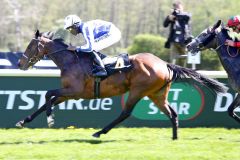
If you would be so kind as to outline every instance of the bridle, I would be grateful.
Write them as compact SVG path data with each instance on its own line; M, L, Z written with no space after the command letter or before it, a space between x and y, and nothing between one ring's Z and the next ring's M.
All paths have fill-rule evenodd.
M38 56L39 50L38 46L39 44L39 39L32 38L34 39L31 40L37 42L37 44L35 48L35 50L37 50L33 55L32 52L28 56L23 53L23 58L27 59L27 61L24 65L23 67L24 69L27 65L31 66L38 62L38 60L39 62L41 58Z
M198 47L200 50L203 48L211 41L212 41L215 37L216 39L218 34L214 32L209 34L212 34L207 38L206 39L203 44L197 37L196 40L199 44ZM224 41L222 44L218 45L218 40L217 42L217 47L216 48L212 48L212 50L217 51L223 46L225 45Z
M39 56L39 45L40 45L44 46L39 39L34 38L31 40L37 43L35 49L34 47L34 52L36 49L36 52L32 54L32 51L28 56L23 53L23 58L27 59L27 61L24 65L23 68L25 68L28 64L28 66L32 66L33 65L42 59L43 58ZM49 53L46 55L49 57L51 57L51 55L59 52L67 50L65 47L64 49L60 49Z

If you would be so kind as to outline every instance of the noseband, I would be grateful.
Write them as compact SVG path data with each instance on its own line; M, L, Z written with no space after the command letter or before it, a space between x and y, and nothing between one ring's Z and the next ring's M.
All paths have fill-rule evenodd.
M219 39L218 38L218 34L217 34L213 32L214 33L210 33L211 35L210 36L206 38L204 42L201 42L198 38L196 39L198 43L199 42L200 42L198 46L199 49L201 50L203 48L211 41L215 38ZM220 49L223 45L225 45L224 41L222 44L218 45L219 41L217 40L216 44L217 42L217 47L215 48L211 48L216 51Z

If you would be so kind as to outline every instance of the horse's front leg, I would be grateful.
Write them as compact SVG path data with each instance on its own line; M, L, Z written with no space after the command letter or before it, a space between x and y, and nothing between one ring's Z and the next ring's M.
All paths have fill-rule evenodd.
M240 118L235 112L234 114L234 109L235 109L239 106L240 102L240 95L238 94L237 96L228 108L228 112L229 116L236 120L236 121L240 123Z
M56 90L50 90L49 92L48 90L45 96L45 101L47 102L36 111L32 114L28 116L23 120L19 121L16 125L16 126L21 128L22 127L27 123L29 123L33 120L40 114L44 111L46 111L47 108L51 108L54 101L56 101L56 99L54 99L54 95L53 92L54 94ZM53 100L52 98L53 96Z
M44 111L45 111L47 107L50 103L48 102L46 103L42 106L36 111L32 114L28 116L23 120L20 121L16 123L16 127L22 128L27 123L29 123L34 119L40 114Z

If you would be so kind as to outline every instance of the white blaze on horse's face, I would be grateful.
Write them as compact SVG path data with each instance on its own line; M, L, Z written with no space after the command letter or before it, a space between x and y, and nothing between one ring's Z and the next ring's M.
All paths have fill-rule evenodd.
M20 59L19 60L18 65L21 70L26 70L31 66L35 64L38 60L39 59L35 56L38 54L38 46L39 40L37 39L32 39L27 48Z

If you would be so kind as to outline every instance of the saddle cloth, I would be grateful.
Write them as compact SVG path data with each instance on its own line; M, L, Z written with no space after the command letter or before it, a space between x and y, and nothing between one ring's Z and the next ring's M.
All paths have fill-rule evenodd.
M125 72L131 69L132 67L132 65L129 59L128 54L124 53L123 54L119 54L119 55L114 57L106 56L102 59L103 62L106 70L108 74L108 76L109 76L117 72L121 71ZM94 68L98 68L99 67L95 65ZM104 57L102 56L100 55L100 57Z

